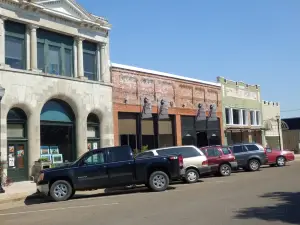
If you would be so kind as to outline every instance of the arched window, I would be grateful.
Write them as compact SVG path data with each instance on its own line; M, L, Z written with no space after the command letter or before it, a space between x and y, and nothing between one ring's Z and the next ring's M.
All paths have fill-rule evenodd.
M100 122L98 116L93 113L90 113L87 118L87 142L88 144L87 149L90 150L100 148Z

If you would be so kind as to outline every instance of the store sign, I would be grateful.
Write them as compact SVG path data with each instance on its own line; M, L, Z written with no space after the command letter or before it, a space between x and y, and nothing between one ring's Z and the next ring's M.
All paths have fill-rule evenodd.
M256 100L257 102L258 98L258 94L255 92L248 91L247 89L234 88L230 87L226 87L225 89L225 93L227 97L244 98L242 99Z

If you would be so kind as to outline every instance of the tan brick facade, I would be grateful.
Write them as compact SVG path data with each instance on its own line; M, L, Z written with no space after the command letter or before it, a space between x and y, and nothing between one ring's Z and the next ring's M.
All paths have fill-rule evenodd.
M181 145L181 115L192 116L196 116L198 103L200 103L208 109L211 104L216 104L217 108L217 115L222 122L221 91L221 87L202 83L154 74L148 73L116 67L113 66L111 70L113 86L114 139L117 146L119 144L118 123L118 112L133 112L137 113L142 111L141 101L146 97L152 102L152 112L157 114L157 102L162 99L166 100L170 103L168 113L171 115L175 115L176 133L176 144ZM223 130L222 123L221 121L220 126L221 131ZM222 144L224 132L221 132L222 136Z

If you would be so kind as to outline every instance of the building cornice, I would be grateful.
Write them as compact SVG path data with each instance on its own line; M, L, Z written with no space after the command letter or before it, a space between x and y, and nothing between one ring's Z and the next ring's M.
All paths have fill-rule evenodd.
M107 32L111 29L111 25L106 20L101 17L98 17L88 13L81 7L78 4L71 0L65 0L71 4L72 4L78 7L82 12L84 19L79 18L62 13L48 8L36 3L31 0L0 0L0 2L7 3L13 3L18 5L21 9L29 11L44 13L48 15L57 17L65 19L75 23L82 27L93 30L103 30Z

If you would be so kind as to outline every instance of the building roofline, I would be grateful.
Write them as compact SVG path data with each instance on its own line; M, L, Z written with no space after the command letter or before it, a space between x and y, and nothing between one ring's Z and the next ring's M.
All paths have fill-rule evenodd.
M117 68L118 68L135 71L161 76L166 77L183 80L186 81L196 82L198 83L205 84L218 87L222 87L220 83L205 81L192 78L190 78L173 74L157 71L153 70L145 69L137 67L126 65L115 63L111 63L111 66Z

